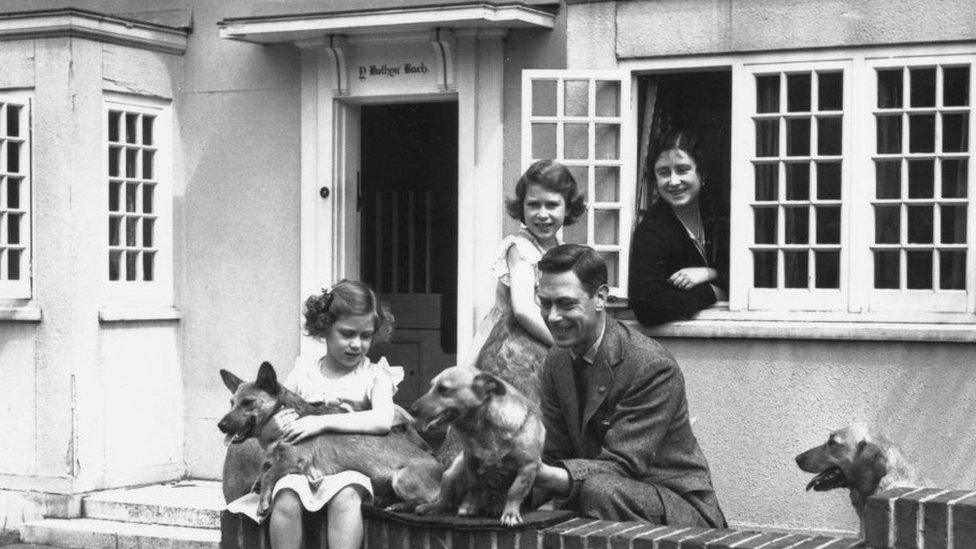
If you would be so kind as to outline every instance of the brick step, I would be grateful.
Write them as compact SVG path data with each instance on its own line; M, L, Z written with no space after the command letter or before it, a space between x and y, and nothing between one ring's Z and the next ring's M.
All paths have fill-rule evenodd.
M82 515L87 518L114 521L216 529L220 527L220 513L224 506L220 482L191 480L133 488L128 488L98 492L85 497L83 501Z
M76 519L46 519L25 523L21 528L21 537L23 542L66 547L92 549L116 549L120 547L138 547L142 549L220 549L220 530L210 528L195 528L154 524L146 524L85 518Z

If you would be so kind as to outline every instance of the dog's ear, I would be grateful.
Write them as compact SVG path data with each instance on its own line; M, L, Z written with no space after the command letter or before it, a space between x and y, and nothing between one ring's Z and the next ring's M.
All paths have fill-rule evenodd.
M232 373L224 369L220 369L219 372L225 386L229 389L231 393L236 393L238 387L243 381L238 377Z
M483 372L476 375L472 383L472 390L482 399L486 398L490 395L503 395L507 392L504 383L499 379L488 373Z
M275 371L272 365L268 361L263 361L259 368L257 379L255 383L256 386L272 394L277 394L279 391L279 387Z
M883 450L876 444L863 440L858 444L851 468L852 487L865 497L869 496L875 493L882 479L887 473L887 459Z

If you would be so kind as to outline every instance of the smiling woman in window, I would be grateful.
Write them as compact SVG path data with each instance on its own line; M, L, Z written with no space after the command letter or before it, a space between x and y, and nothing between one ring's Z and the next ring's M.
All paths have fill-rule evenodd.
M642 324L654 325L691 316L718 301L727 301L728 277L728 222L713 214L708 207L707 179L701 170L703 158L699 138L686 130L672 130L664 133L648 151L646 177L653 184L655 200L644 218L636 228L631 244L629 287L628 293L630 306Z

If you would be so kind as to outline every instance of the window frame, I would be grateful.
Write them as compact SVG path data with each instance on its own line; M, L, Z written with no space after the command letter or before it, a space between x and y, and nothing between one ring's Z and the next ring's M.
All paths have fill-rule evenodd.
M0 103L4 104L4 113L9 102L22 107L19 120L21 131L17 139L22 139L21 160L21 170L17 173L21 180L21 206L16 209L22 211L21 240L17 247L22 246L22 257L20 267L20 279L13 281L7 279L7 253L0 254L0 260L3 264L0 268L0 299L5 300L31 299L33 287L33 169L32 131L33 113L33 92L26 90L0 90ZM0 147L0 166L4 167L0 174L5 180L0 189L5 195L9 181L9 175L6 171L7 165L7 142L6 128L1 128L0 132L4 135L3 143ZM7 227L4 214L0 219L4 224L0 231L4 235L2 241L6 242ZM0 201L6 214L7 196L1 196ZM5 114L0 122L6 123L8 114Z
M172 102L167 100L106 91L103 98L102 134L103 154L101 177L99 181L101 188L103 210L102 235L100 240L102 279L105 283L104 303L111 305L173 305L173 210L173 165L174 143L172 125ZM153 196L154 208L153 237L154 259L152 280L125 280L124 258L121 267L119 280L110 280L109 265L110 243L109 226L112 214L124 213L125 182L120 191L118 212L110 211L111 180L130 180L122 173L111 177L109 167L109 151L112 144L109 140L108 129L111 111L123 111L121 127L124 131L124 113L135 113L153 116L153 177L154 185ZM140 184L137 204L141 204L142 188ZM146 214L137 207L136 211L143 220ZM119 239L124 240L124 226L120 231ZM124 145L124 137L120 132L120 141ZM143 241L140 233L137 242Z
M970 65L970 102L967 241L967 300L965 312L870 310L867 286L873 286L873 274L859 277L853 274L872 266L869 238L873 238L873 214L868 195L874 191L873 170L865 168L874 156L874 125L864 130L864 119L874 116L873 97L865 87L871 83L862 81L872 63L902 66L931 63L948 64L947 57L976 58L976 44L971 43L841 47L827 49L723 54L695 56L666 56L650 59L626 59L619 62L619 68L630 73L635 86L638 76L680 71L732 70L732 132L730 192L730 265L737 265L748 258L750 269L730 269L730 299L727 307L714 307L700 312L696 319L709 320L845 322L932 325L937 323L976 324L976 289L971 289L976 283L976 152L973 112L976 108L976 59ZM842 180L847 183L864 174L872 176L870 184L858 189L849 184L842 186L842 230L841 245L848 258L841 261L841 285L848 284L847 306L832 310L797 310L787 307L776 309L749 309L748 290L752 284L751 258L746 256L754 231L736 220L749 218L749 195L753 182L742 180L751 177L750 159L755 150L754 140L743 137L742 113L748 108L743 97L743 82L750 86L748 65L784 66L805 64L814 68L837 62L851 63L851 79L845 78L844 142L852 141L841 150L844 160ZM634 92L629 117L636 121L639 106ZM864 219L870 214L871 227L856 227L852 219Z
M532 122L556 123L556 160L568 166L585 166L588 174L586 187L583 191L587 198L586 222L587 229L586 244L601 252L618 253L617 284L610 286L610 295L615 298L625 298L628 280L630 242L633 232L636 209L628 206L633 203L636 191L637 163L636 117L632 117L636 83L629 71L613 70L527 69L522 71L521 120L521 173L535 160L532 154ZM564 132L560 131L565 123L588 123L588 154L586 159L565 159ZM589 113L585 116L571 116L563 114L565 87L562 83L566 81L589 80L587 103ZM532 82L539 81L556 81L556 114L552 116L537 116L532 114ZM596 181L594 175L595 169L601 167L615 167L619 169L618 192L617 201L594 202ZM618 158L614 159L596 159L596 126L602 123L619 124ZM597 116L596 111L596 81L617 81L619 92L619 111L617 116ZM595 210L618 212L617 244L596 244L594 234ZM560 240L565 229L560 229Z

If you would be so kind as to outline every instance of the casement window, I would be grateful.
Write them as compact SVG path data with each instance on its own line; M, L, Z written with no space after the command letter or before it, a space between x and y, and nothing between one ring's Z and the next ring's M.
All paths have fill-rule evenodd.
M583 71L525 71L523 79L523 164L550 155L585 172L592 213L582 243L600 244L598 235L618 234L618 292L625 289L626 256L633 216L642 206L637 177L645 129L688 124L724 149L707 151L724 164L709 185L724 185L730 235L729 303L702 315L713 318L856 320L908 322L973 322L976 309L976 223L973 212L976 175L973 147L976 47L930 45L717 56L713 58L638 60L623 63L627 75L620 83L622 109L614 120L621 127L615 166L621 175L614 201L604 203L595 169L607 161L599 156L597 94L591 90L585 104L568 99L571 82L599 83L600 74ZM619 224L605 223L597 212L613 203ZM570 124L594 124L586 135ZM632 129L641 125L641 139Z
M30 115L31 99L26 93L0 92L0 299L23 299L31 297L31 166Z
M623 295L627 281L628 254L634 210L632 201L628 201L634 194L635 142L633 134L634 121L630 114L630 82L622 72L532 70L524 72L522 103L522 170L538 159L554 159L567 166L588 199L587 213L574 224L563 228L563 242L588 244L602 254L608 265L609 283L613 295Z
M172 148L170 105L121 97L113 97L105 103L107 169L105 183L107 199L106 276L109 286L110 300L167 302L172 300L172 237L170 168Z

